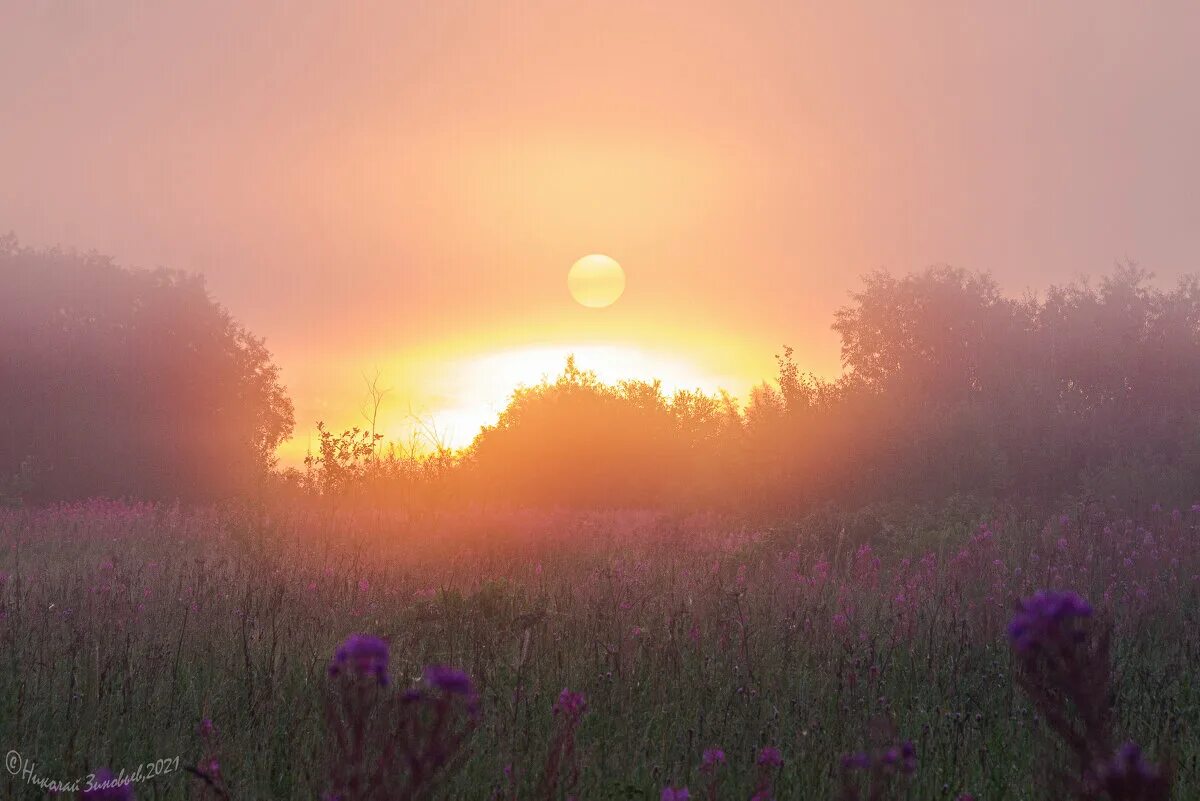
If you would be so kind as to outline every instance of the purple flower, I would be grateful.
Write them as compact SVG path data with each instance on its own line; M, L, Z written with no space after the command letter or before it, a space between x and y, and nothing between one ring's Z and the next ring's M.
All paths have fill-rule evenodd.
M438 689L447 695L460 696L465 700L468 712L474 717L478 712L478 695L471 679L468 674L463 671L453 667L441 665L428 665L424 670L424 679L427 684Z
M586 698L582 693L570 691L568 688L564 688L561 692L554 706L554 713L560 714L569 719L577 719L582 715L586 708Z
M889 771L897 771L906 775L910 775L916 771L916 758L915 747L911 741L905 741L897 745L890 746L874 759L866 752L858 752L842 755L841 760L841 766L844 771L863 770L870 770L873 765L882 767Z
M1093 611L1090 604L1076 593L1048 590L1040 590L1033 595L1020 601L1008 628L1008 636L1013 646L1020 652L1028 652L1041 649L1075 619L1090 617Z
M1100 777L1110 797L1117 798L1166 798L1169 782L1158 769L1145 760L1140 747L1135 742L1127 742L1119 748L1113 756L1100 770Z
M465 672L453 667L441 665L427 665L424 670L424 679L426 683L439 689L448 694L470 697L475 695L475 690L471 679Z
M387 670L389 658L388 644L380 638L365 634L351 634L337 649L328 669L329 675L334 678L345 672L359 678L374 677L382 687L388 684Z
M81 796L86 801L136 801L131 782L127 779L120 782L109 769L99 769L90 780L86 780L86 786L91 789L85 789Z
M217 730L211 719L207 718L203 718L198 727L198 731L201 737L206 738L211 738L216 734Z
M773 767L779 767L782 763L782 758L779 749L771 746L767 746L760 749L757 759L757 764L762 766Z
M680 788L676 788L667 786L662 789L661 801L690 801L690 793L686 787Z
M1144 760L1140 746L1134 742L1130 741L1121 746L1117 751L1110 765L1116 772L1126 774L1135 772L1142 773L1156 772Z
M707 770L714 770L719 766L724 765L726 761L726 757L724 751L718 747L711 747L704 750L702 757L702 769Z

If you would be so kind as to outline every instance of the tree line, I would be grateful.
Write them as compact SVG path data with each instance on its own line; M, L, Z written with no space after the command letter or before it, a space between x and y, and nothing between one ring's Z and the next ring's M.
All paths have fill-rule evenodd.
M515 391L496 424L483 429L467 451L418 463L369 448L340 465L327 457L332 443L346 441L324 431L325 448L309 464L308 476L324 494L417 500L430 496L538 506L641 506L668 505L794 510L825 504L936 503L957 496L1051 504L1069 496L1118 497L1130 503L1191 502L1200 473L1200 282L1189 276L1170 289L1157 288L1146 271L1124 264L1102 279L1049 288L1042 296L1008 297L989 275L941 266L901 277L875 272L834 316L833 327L841 337L842 375L830 380L802 371L789 347L778 354L778 376L754 389L744 407L727 395L688 391L666 394L658 381L603 383L570 359L558 377Z
M256 494L419 505L476 503L584 507L653 506L802 509L826 503L934 502L955 496L1057 500L1064 495L1118 496L1131 502L1189 502L1200 477L1200 285L1193 275L1165 289L1135 265L1119 266L1101 280L1051 287L1039 295L1007 296L989 275L943 266L904 276L872 273L833 318L845 370L832 380L804 372L789 348L778 354L778 376L756 388L744 404L725 394L667 392L653 379L605 384L570 359L558 377L515 390L500 418L463 451L399 449L366 430L321 431L304 470L275 470L273 451L293 430L292 408L266 347L208 295L201 278L175 272L126 270L99 256L22 248L10 237L0 240L0 494L43 501L99 495L202 500Z

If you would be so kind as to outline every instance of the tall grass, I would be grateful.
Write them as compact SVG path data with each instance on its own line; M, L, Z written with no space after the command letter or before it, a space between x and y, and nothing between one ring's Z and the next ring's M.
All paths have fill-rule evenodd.
M763 749L777 749L782 765L767 765L775 798L833 798L840 789L842 755L871 750L882 720L897 739L913 741L917 767L902 790L912 798L1035 799L1060 747L1013 679L1015 664L1004 634L1014 600L1045 586L1073 590L1090 599L1112 632L1114 730L1140 743L1152 760L1175 764L1177 798L1200 797L1200 684L1190 677L1199 657L1200 511L1155 510L1139 522L1096 504L1052 520L951 518L900 536L888 525L853 525L834 515L769 528L712 516L682 518L650 513L461 513L414 519L397 513L207 510L95 502L43 510L0 510L0 745L36 762L38 774L69 779L103 766L131 771L144 762L176 757L198 769L217 761L221 785L233 799L318 799L328 788L335 753L326 722L330 656L350 632L370 633L389 642L391 680L401 688L420 680L425 664L455 664L474 678L480 712L457 769L440 792L449 798L538 798L563 731L554 709L565 687L583 694L587 704L570 743L577 776L569 792L581 799L659 799L664 787L691 787L693 797L749 798L764 781ZM135 786L140 798L193 798L206 786L181 770ZM0 775L3 798L42 797L18 777ZM720 748L725 762L704 767L703 752Z

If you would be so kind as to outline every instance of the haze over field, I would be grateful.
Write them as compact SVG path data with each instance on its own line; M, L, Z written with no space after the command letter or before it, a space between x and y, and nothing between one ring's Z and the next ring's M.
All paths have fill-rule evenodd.
M632 801L1187 801L1200 795L1200 512L1200 3L865 3L578 0L290 1L0 0L0 752L0 799L76 798L80 801Z
M0 14L0 226L30 245L96 248L126 265L203 272L213 293L251 330L267 337L296 408L297 434L281 451L287 462L303 455L314 420L355 424L365 371L392 388L381 430L403 437L409 410L431 417L456 446L499 413L512 386L557 371L570 351L605 378L658 376L674 387L726 388L744 400L752 384L774 375L773 355L790 342L802 367L830 377L841 368L829 317L863 273L881 267L904 273L937 262L990 271L1012 295L1134 259L1168 283L1200 262L1195 186L1200 185L1200 105L1193 100L1200 8L1190 3L997 6L775 4L503 3L369 4L351 15L335 4L8 3ZM565 284L570 265L590 252L609 254L624 266L629 283L617 304L597 310L573 302Z

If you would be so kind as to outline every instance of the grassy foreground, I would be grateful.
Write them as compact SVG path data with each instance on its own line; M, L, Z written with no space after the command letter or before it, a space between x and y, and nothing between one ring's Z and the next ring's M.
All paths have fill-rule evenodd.
M537 798L558 724L553 707L564 687L583 694L587 703L575 739L576 782L564 770L554 797L658 800L665 786L689 786L695 798L714 780L721 799L745 799L755 792L764 769L754 763L762 747L778 748L783 763L770 776L777 799L835 797L840 755L866 748L883 721L916 747L917 768L902 786L906 798L1039 798L1047 769L1061 760L1060 749L1013 680L1014 660L1004 633L1014 599L1044 587L1076 590L1094 604L1097 622L1111 627L1116 729L1157 761L1175 764L1177 798L1200 797L1200 685L1192 671L1200 661L1200 508L1149 511L1136 520L1096 504L1050 520L945 518L908 528L873 519L811 518L793 525L751 526L727 519L650 514L467 513L414 520L392 513L291 511L267 514L94 502L49 510L0 510L0 747L36 764L35 775L69 781L103 766L128 772L162 759L200 767L214 760L232 799L315 799L328 789L331 747L324 714L330 657L346 635L362 631L389 641L392 685L403 690L431 663L462 667L479 689L480 722L464 747L465 760L436 798ZM138 799L192 799L204 788L181 768L134 784ZM0 775L2 798L40 798L45 794L9 768ZM727 762L716 772L701 772L701 753L712 746L723 749Z

